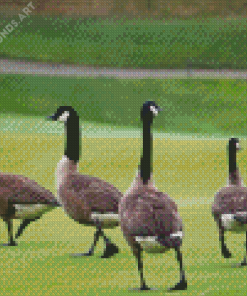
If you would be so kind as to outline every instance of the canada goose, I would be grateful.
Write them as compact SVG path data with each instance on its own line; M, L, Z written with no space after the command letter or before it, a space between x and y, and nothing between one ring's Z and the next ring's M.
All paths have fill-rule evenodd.
M13 223L12 219L23 219L23 221L19 228L18 232L15 236L16 239L21 235L23 231L31 222L36 220L40 218L44 213L49 211L60 205L56 200L52 193L48 190L44 188L39 185L34 181L27 178L21 175L15 175L7 173L0 173L0 215L4 222L7 223L8 229L8 234L9 240L7 244L2 244L5 246L16 246L17 244L13 238Z
M74 109L70 106L60 106L57 111L53 116L49 116L48 118L56 121L63 121L65 124L65 130L67 138L64 156L57 166L57 198L64 208L65 212L73 219L81 224L92 226L96 226L96 231L94 237L94 241L88 253L83 254L74 254L74 256L88 256L93 255L95 246L101 235L103 237L106 245L102 258L108 258L119 252L118 251L118 247L115 245L104 235L103 228L113 228L119 225L118 214L118 203L122 195L120 191L108 182L104 181L99 178L87 175L79 174L77 165L80 157L80 136L79 117Z
M225 231L232 231L237 233L246 232L246 241L247 239L247 188L243 186L243 183L236 162L236 155L238 150L240 150L239 141L237 138L230 138L228 147L229 161L229 171L228 184L226 187L222 187L215 195L214 200L212 207L212 211L214 218L217 223L219 227L219 240L221 244L221 249L222 255L226 258L230 258L231 254L227 247L225 243L224 235ZM243 260L238 266L247 266L246 255Z
M143 275L143 264L141 254L143 250L152 253L163 253L170 248L174 248L176 252L178 261L180 265L180 282L169 290L183 290L187 289L187 283L182 263L182 255L180 248L182 241L182 221L177 211L177 207L174 201L166 194L158 191L154 184L152 176L152 148L153 150L151 127L154 118L161 109L152 101L148 101L143 104L141 111L141 119L143 123L143 148L141 160L138 172L131 186L124 195L119 204L119 212L122 231L138 262L138 269L140 273L141 286L139 290L150 290L146 284Z

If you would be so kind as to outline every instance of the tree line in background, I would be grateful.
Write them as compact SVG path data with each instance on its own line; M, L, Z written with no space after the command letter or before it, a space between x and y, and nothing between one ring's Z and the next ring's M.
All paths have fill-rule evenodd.
M146 0L129 0L125 1L119 0L32 0L35 10L32 14L59 15L82 17L90 17L94 16L103 17L133 17L164 18L168 18L213 17L218 16L223 18L228 17L247 17L247 0L237 0L233 1L225 0ZM31 1L27 0L0 0L0 12L8 15L12 15L17 14Z

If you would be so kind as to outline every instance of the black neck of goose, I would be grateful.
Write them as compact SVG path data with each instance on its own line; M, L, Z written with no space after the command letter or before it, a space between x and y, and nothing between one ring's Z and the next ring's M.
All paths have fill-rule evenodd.
M65 151L64 153L68 158L78 164L81 153L81 144L80 139L81 141L81 135L79 123L79 117L78 116L69 118L65 125L66 136Z
M140 167L141 173L141 178L143 182L143 184L147 184L150 179L151 174L152 170L152 150L153 146L152 141L151 127L151 123L147 121L146 122L144 118L143 123L143 153L141 159L141 163Z
M236 156L236 152L237 152L235 147L233 148L229 147L229 175L230 181L233 185L236 181L237 175L236 177L237 169Z

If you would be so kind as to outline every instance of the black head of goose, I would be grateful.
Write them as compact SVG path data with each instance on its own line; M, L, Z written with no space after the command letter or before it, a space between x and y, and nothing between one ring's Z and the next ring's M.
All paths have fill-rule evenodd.
M227 231L232 231L238 233L246 232L246 241L247 239L247 188L243 186L243 183L237 165L236 157L239 150L240 150L239 141L237 138L230 138L228 147L227 147L229 159L229 168L228 183L226 187L222 187L215 195L214 200L212 207L212 211L214 218L217 223L219 227L219 238L221 245L221 249L222 255L226 258L230 258L231 254L225 243L224 233L227 229ZM246 257L245 255L243 262L238 265L240 266L246 266Z
M13 237L13 219L19 219L23 220L15 236L15 240L21 235L26 227L33 221L40 219L43 214L57 207L61 206L57 201L53 194L48 190L38 184L33 180L21 175L16 175L8 173L0 173L0 216L6 223L8 227L8 234L9 240L7 244L2 244L5 246L16 246L17 244Z
M122 195L120 191L111 184L97 177L79 174L77 165L79 161L81 147L80 144L81 136L79 124L79 116L72 106L61 106L53 116L47 117L56 121L63 121L65 124L66 139L64 156L57 166L57 173L56 177L57 181L57 196L58 200L63 206L66 213L73 219L81 224L92 226L96 226L96 232L94 236L94 241L88 253L83 254L74 254L73 256L93 255L95 246L101 235L103 237L106 245L104 253L101 257L104 258L109 258L118 252L118 248L104 235L103 228L113 228L119 225L118 214L118 203Z
M150 290L145 282L143 275L143 264L141 256L142 250L152 253L162 253L171 248L175 249L180 266L180 282L169 290L184 290L188 287L182 263L182 255L180 248L182 241L182 221L177 211L177 207L174 201L165 193L159 192L154 185L152 174L152 152L153 146L151 128L154 117L158 114L161 109L152 101L146 101L141 108L141 118L143 125L143 147L140 166L136 176L131 186L126 192L121 200L119 207L119 212L122 231L138 262L138 269L140 273L141 286L140 287L141 290Z

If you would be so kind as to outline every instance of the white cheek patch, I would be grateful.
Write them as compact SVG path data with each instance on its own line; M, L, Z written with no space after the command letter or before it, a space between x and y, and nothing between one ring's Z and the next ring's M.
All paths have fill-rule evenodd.
M150 106L150 110L152 111L155 116L157 116L158 115L158 111L155 106Z
M70 114L69 115L69 111L65 111L62 115L58 117L58 121L62 121L66 122Z

